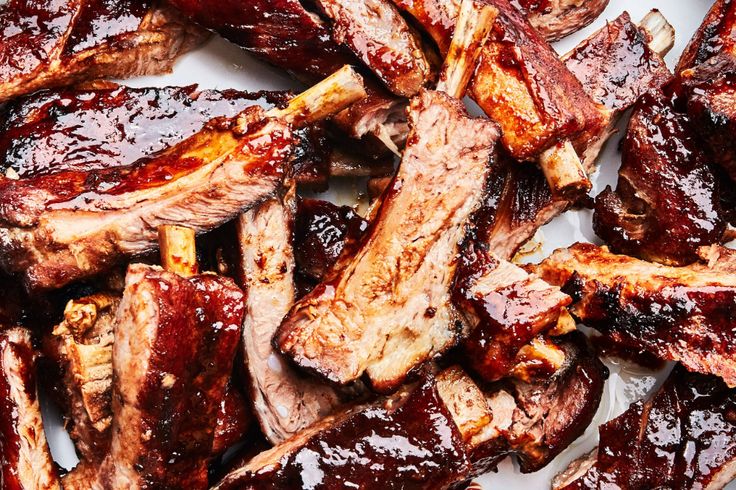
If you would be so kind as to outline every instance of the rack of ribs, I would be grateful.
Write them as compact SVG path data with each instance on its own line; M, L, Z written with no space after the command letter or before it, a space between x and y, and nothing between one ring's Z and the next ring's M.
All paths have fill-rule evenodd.
M101 272L125 258L156 249L158 225L177 223L183 220L199 232L210 230L230 220L249 207L272 195L290 171L294 149L297 143L291 127L300 125L300 121L288 119L282 109L267 113L258 106L250 106L234 118L213 120L199 132L177 144L125 166L90 170L73 168L52 174L31 175L18 179L7 178L0 181L0 195L4 204L0 210L0 248L4 251L2 265L8 272L20 275L30 289L53 288ZM293 100L324 117L365 96L360 77L347 67Z
M658 488L694 489L699 488L720 489L736 476L736 393L717 378L690 373L678 366L674 369L665 383L650 399L632 404L625 413L600 427L600 444L597 450L573 463L553 481L554 490L600 489L603 484L617 488L637 489Z
M645 352L663 360L680 361L688 370L721 376L729 386L736 386L736 357L733 352L734 333L731 326L736 310L736 252L719 246L704 247L699 250L701 262L681 267L665 266L611 253L607 249L588 244L579 243L567 249L560 249L534 268L541 278L552 284L558 285L574 299L570 312L583 323L597 330L616 344L634 352Z
M57 471L48 447L42 420L36 384L36 361L37 355L33 347L30 332L22 328L5 328L0 333L0 407L2 415L0 422L0 481L6 489L61 490Z
M0 6L0 25L5 26L0 36L0 103L17 96L45 88L61 86L101 78L122 78L168 72L179 55L194 48L206 39L206 32L183 18L180 14L158 1L115 0L11 0Z

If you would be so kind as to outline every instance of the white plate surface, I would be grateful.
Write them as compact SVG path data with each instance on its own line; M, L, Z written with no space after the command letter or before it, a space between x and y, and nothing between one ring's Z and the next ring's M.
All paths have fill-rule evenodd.
M255 90L299 89L300 87L280 71L258 61L239 48L216 36L200 49L184 56L178 62L173 73L165 76L142 77L122 82L137 87L199 84L201 88ZM611 373L599 411L586 433L546 468L534 474L523 476L510 458L501 464L498 472L486 475L478 480L484 489L515 490L546 489L553 476L571 461L595 447L598 435L597 426L623 412L631 402L646 396L663 380L668 370L653 372L634 366L607 361ZM688 41L699 25L714 0L611 0L607 9L592 25L556 44L555 48L562 54L626 9L634 20L639 20L652 8L658 8L676 29L676 44L665 60L673 68ZM559 217L541 229L535 238L536 252L525 257L529 261L537 261L557 248L567 246L579 241L599 242L591 229L591 211L574 211ZM78 462L73 448L60 423L59 416L49 409L44 412L49 440L54 458L64 467L71 468ZM617 171L620 164L620 155L617 149L621 136L622 132L612 138L599 159L599 171L592 178L595 195L608 185L615 185ZM354 189L333 189L325 195L332 199L345 202ZM726 488L736 490L736 481ZM622 121L618 128L623 131L626 121Z

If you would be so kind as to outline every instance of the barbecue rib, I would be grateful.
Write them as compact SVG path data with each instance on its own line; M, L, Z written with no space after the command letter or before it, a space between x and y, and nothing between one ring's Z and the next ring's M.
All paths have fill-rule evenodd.
M690 69L707 61L711 58L721 53L736 54L736 5L733 0L716 0L697 31L685 49L677 65L676 72L680 73L685 70Z
M596 329L618 345L635 352L647 352L661 359L681 361L689 370L721 376L730 387L736 385L736 359L732 346L736 340L731 325L736 309L736 252L717 246L700 248L701 262L685 267L668 267L610 253L606 249L587 244L577 244L570 248L558 250L534 269L546 281L560 286L576 300L570 312L587 325Z
M595 232L616 252L670 265L684 265L697 261L699 247L720 242L727 227L720 206L717 183L701 144L695 135L691 120L676 108L671 96L659 91L653 91L639 99L632 115L623 144L622 162L616 192L608 187L597 197L593 224Z
M587 93L608 110L608 125L597 134L584 137L586 148L577 149L583 157L587 173L593 172L596 157L610 135L617 120L628 107L632 106L639 96L670 81L671 75L661 57L668 51L672 44L674 32L661 15L655 12L648 15L639 28L630 21L628 14L623 14L583 42L564 58L566 65L582 83ZM552 198L543 173L531 165L507 164L497 166L489 184L491 191L476 219L481 237L499 257L508 259L546 223L570 207L571 201L557 201Z
M550 185L557 194L573 193L588 189L589 185L576 154L569 142L584 132L592 132L606 123L597 106L584 91L580 83L565 67L553 50L515 8L505 0L494 0L489 3L500 11L489 41L483 46L483 53L469 90L470 94L482 109L502 127L502 145L512 157L521 161L539 158ZM459 9L455 3L435 0L397 1L398 5L409 14L432 35L443 53L447 52Z
M665 383L650 400L632 404L625 413L600 427L600 445L597 451L575 462L552 483L555 490L596 489L605 487L630 489L673 488L685 490L705 488L720 489L736 476L736 394L716 378L690 373L677 366Z
M295 199L292 189L285 197L269 200L241 215L238 222L239 245L242 258L242 285L247 294L243 340L246 368L249 374L251 397L255 414L267 439L273 444L277 444L328 415L340 403L336 392L330 387L308 378L292 368L271 345L271 340L282 320L293 304L295 296L294 273L294 256L291 244L291 236Z
M155 155L145 157L127 166L88 171L73 169L49 175L40 175L18 180L6 178L0 182L0 248L4 253L0 264L10 272L22 275L29 288L52 288L100 272L121 259L154 249L158 225L185 221L198 232L209 230L227 221L254 204L272 195L289 169L295 142L290 126L292 122L287 111L277 111L266 114L257 105L244 110L236 119L215 120L193 136ZM305 105L305 109L323 116L342 108L365 94L358 76L349 69L343 69L295 99L293 103Z
M421 381L375 403L345 409L326 418L281 444L256 456L228 474L215 488L221 490L232 488L288 488L348 486L359 488L373 488L379 485L389 488L443 488L493 469L501 459L512 453L521 456L523 471L533 471L547 464L585 430L597 408L607 371L587 346L581 333L560 340L570 363L547 380L531 385L519 383L483 391L458 367L451 367L434 376L426 374Z
M174 61L179 55L194 48L206 38L206 32L188 22L178 14L158 1L112 0L11 0L0 7L0 23L4 28L0 36L0 103L14 97L44 88L61 86L98 78L122 78L170 71Z
M61 490L56 468L49 451L44 431L36 384L36 354L32 346L30 332L21 328L13 328L0 331L0 414L0 452L0 482L3 488L25 490Z
M207 461L211 453L217 416L231 370L243 316L243 295L231 280L208 274L187 278L146 265L131 265L126 280L126 288L118 310L114 331L113 362L114 378L112 442L110 452L100 468L97 485L102 488L145 488L154 487L207 488Z
M556 287L548 284L509 262L500 260L479 246L470 245L466 249L457 272L453 293L453 302L463 311L470 325L470 333L462 342L467 361L474 371L487 381L494 381L505 377L517 364L519 351L541 333L556 326L560 317L567 318L565 307L572 301Z

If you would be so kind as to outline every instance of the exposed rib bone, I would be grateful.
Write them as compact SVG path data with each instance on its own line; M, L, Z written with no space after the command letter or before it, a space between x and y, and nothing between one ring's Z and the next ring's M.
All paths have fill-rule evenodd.
M587 176L582 163L570 141L564 141L558 143L539 155L539 164L554 196L560 199L571 199L589 191L593 187Z
M443 91L456 98L462 98L470 80L475 70L476 62L496 18L499 10L489 5L477 5L475 0L463 0L458 17L453 37L437 87L437 91Z
M181 226L173 225L164 225L159 228L159 240L161 260L162 265L165 270L175 273L183 277L190 277L198 273L198 268L196 255L195 232L193 229Z
M675 30L659 10L653 9L645 16L639 24L641 28L646 30L653 37L649 43L649 47L663 57L671 50L674 45L675 39Z
M301 126L321 120L339 112L367 95L362 78L351 66L345 65L344 67L291 100L285 109L273 109L267 113L269 116L282 118L294 126Z

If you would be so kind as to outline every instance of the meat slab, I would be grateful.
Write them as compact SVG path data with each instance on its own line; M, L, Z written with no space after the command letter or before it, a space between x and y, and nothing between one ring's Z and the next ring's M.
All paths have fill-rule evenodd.
M36 354L32 344L30 332L21 328L11 328L0 331L0 407L2 415L0 422L0 481L5 489L17 490L61 490L59 478L47 444L36 386Z
M12 0L0 6L0 25L4 26L0 39L0 102L44 88L61 86L99 78L120 78L169 72L178 55L194 48L207 37L205 32L159 1L111 0Z
M243 294L231 280L209 274L185 278L155 267L136 264L129 267L125 291L117 313L113 351L113 417L111 451L100 468L95 488L148 488L152 487L207 488L207 462L212 450L217 417L230 375L243 317Z
M412 128L400 167L356 253L348 265L328 278L298 302L284 320L274 341L281 351L300 365L335 383L347 384L366 374L374 389L389 390L398 386L413 367L454 344L463 325L451 304L449 287L453 279L459 242L463 239L466 221L483 196L483 186L498 130L488 121L469 118L459 102L442 93L426 91L412 101L409 118Z
M579 243L569 248L557 251L535 268L536 272L549 283L558 285L575 300L570 312L585 324L596 329L616 344L632 352L646 352L660 359L680 361L689 370L721 376L729 386L736 386L736 359L733 348L735 340L732 323L736 310L736 252L717 246L700 248L701 261L688 266L670 267L612 253L594 245Z
M590 455L572 463L570 467L556 478L553 484L554 490L596 489L605 486L630 489L673 488L686 490L703 488L720 489L726 486L736 475L736 393L715 377L689 373L678 365L663 385L649 400L633 403L625 413L600 427L600 446Z

